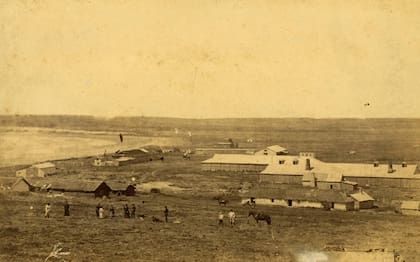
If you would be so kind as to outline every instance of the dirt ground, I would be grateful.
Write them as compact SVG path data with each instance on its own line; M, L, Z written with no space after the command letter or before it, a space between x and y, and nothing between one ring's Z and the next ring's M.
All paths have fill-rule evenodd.
M296 261L300 253L311 251L322 251L325 246L343 247L349 250L366 250L380 248L399 251L409 261L415 261L420 255L420 239L416 231L420 224L418 217L401 216L390 209L379 208L372 211L348 212L302 209L277 208L258 206L255 210L267 213L272 217L273 224L257 223L247 217L250 207L240 205L238 191L246 186L255 186L257 179L255 174L204 173L200 171L200 158L185 160L178 154L169 154L163 162L157 161L116 168L110 167L99 169L88 166L76 167L80 172L66 174L75 179L86 176L124 181L133 177L145 184L135 197L113 196L108 199L96 199L90 194L64 194L64 196L50 197L45 193L0 194L0 261L44 261L56 243L61 242L64 249L69 255L62 257L67 261ZM125 203L138 206L135 219L124 219L122 207ZM227 224L227 213L232 208L237 214L237 224L232 227ZM169 207L169 223L152 223L152 216L164 220L164 205ZM103 219L96 218L95 207L99 202L104 206L107 217ZM52 203L51 218L43 218L43 209L46 202ZM63 206L64 198L70 202L70 217L63 217ZM218 226L217 215L220 210L225 213L225 226ZM217 196L224 196L228 201L227 206L218 206ZM109 209L112 204L116 209L116 217L111 219ZM151 188L161 188L161 193L149 193ZM61 261L54 258L50 261Z

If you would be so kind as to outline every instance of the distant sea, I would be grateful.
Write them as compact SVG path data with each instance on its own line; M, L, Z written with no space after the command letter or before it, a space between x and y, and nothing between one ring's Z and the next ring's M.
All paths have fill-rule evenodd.
M78 157L99 155L105 152L109 153L121 149L128 149L137 148L152 143L156 138L128 135L124 135L122 144L120 141L119 133L109 132L97 132L77 130L52 129L42 128L2 127L0 130L0 167L10 166L24 164L31 164L44 161Z

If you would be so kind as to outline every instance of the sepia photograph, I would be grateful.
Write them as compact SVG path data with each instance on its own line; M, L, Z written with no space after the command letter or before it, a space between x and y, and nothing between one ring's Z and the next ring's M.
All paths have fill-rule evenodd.
M420 262L420 2L407 0L82 0L1 0L0 5L0 262L180 261L238 262L247 261L316 262Z

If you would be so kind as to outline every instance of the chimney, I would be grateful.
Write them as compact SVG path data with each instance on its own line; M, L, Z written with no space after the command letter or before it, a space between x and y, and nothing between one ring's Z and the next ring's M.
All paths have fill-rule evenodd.
M306 160L306 165L305 170L311 170L310 160L308 157Z
M393 173L394 169L393 171L392 161L390 161L388 165L388 173Z

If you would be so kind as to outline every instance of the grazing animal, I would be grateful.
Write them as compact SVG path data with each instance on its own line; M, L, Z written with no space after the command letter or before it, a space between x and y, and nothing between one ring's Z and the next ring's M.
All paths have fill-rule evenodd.
M271 217L267 214L261 213L257 213L253 211L250 211L248 215L248 219L251 215L255 219L257 223L261 220L262 220L266 221L267 225L271 225Z
M153 216L152 218L152 222L155 223L159 223L164 222L162 220L158 218Z

